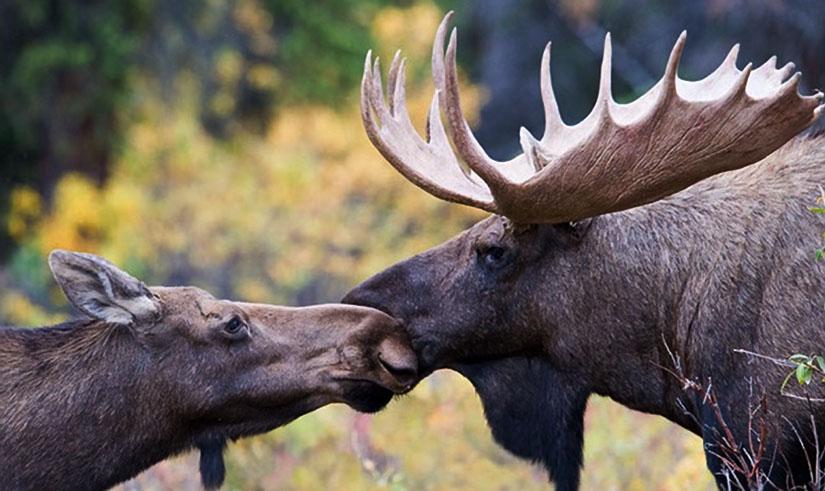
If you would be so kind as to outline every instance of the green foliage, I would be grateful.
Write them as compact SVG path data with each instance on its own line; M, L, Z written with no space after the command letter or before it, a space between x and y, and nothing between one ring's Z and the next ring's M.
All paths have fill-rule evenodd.
M338 104L360 81L365 50L374 45L370 32L370 23L380 8L394 3L386 0L349 1L321 0L309 2L302 0L264 0L265 7L273 16L276 34L281 42L275 58L284 75L284 91L281 97L288 102L317 102L333 105Z
M36 142L39 125L52 112L55 100L70 90L72 98L70 112L80 116L90 116L111 111L121 100L126 91L127 74L139 41L139 34L145 26L148 2L144 0L123 0L111 2L94 2L81 8L69 1L26 0L21 1L13 0L10 17L15 20L10 37L16 46L4 48L2 65L8 69L2 79L4 108L12 113L17 130L24 142ZM86 83L97 90L83 90Z
M809 385L814 379L815 375L821 382L825 382L825 358L820 355L815 355L793 354L787 360L793 366L793 370L786 376L779 391L783 392L789 381L794 376L799 385Z
M106 177L122 137L135 85L148 79L158 84L167 103L193 87L179 82L187 78L199 81L197 116L212 136L227 137L241 130L265 131L274 111L286 105L320 103L339 108L358 84L364 52L374 44L370 27L376 14L389 0L370 0L361 2L270 0L244 0L222 1L186 0L166 3L153 0L120 0L79 4L69 0L12 0L3 10L0 62L0 181L0 219L9 212L8 194L17 184L31 184L48 197L61 175L78 170L99 183ZM9 235L0 232L0 256L12 246Z
M97 178L102 178L111 152L118 140L116 109L123 104L128 93L128 77L151 4L149 0L120 0L108 2L87 2L81 6L72 1L26 0L10 0L4 3L0 25L3 48L0 52L0 176L0 217L4 217L9 205L7 198L12 187L22 183L34 184L48 194L56 179L67 169L77 169ZM9 249L9 236L0 232L0 256Z
M808 209L815 214L825 215L825 207L820 205L825 199L825 191L823 191L821 197L820 195L817 199L818 206L812 207ZM825 247L820 247L815 250L815 261L818 262L822 261L825 256ZM825 242L825 230L820 235Z
M799 385L808 385L813 381L815 376L820 379L820 382L825 382L825 357L818 355L793 354L787 360L789 365L794 369L786 376L781 385L780 392L783 392L791 378L795 378ZM820 187L820 195L817 199L817 205L808 209L813 213L821 215L825 215L825 207L821 206L825 203L825 192ZM815 261L822 261L825 256L825 248L821 247L815 250ZM825 232L821 232L821 236L825 241Z

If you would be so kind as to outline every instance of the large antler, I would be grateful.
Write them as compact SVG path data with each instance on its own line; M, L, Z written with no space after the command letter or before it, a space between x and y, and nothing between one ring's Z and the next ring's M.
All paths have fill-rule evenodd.
M428 138L425 142L412 127L404 102L404 62L396 55L388 76L389 105L385 103L378 60L373 64L368 53L362 85L362 115L369 138L387 160L408 179L435 196L503 215L519 223L560 223L635 207L668 196L714 174L737 169L761 160L811 124L823 113L822 92L809 96L798 95L799 71L786 80L794 64L777 69L775 56L755 70L750 63L741 72L736 66L738 45L733 48L719 67L706 78L693 82L680 79L676 73L686 38L683 31L672 50L662 79L646 93L628 105L614 102L611 91L611 46L609 33L605 41L598 98L592 112L574 127L562 123L550 81L550 43L545 49L541 64L541 91L546 121L544 136L538 141L524 127L519 138L524 152L508 162L498 162L489 157L475 139L461 111L456 71L456 30L452 31L445 55L442 48L451 12L443 20L436 33L432 64L436 89L428 121ZM440 106L444 107L450 136L463 166L452 150L440 116Z

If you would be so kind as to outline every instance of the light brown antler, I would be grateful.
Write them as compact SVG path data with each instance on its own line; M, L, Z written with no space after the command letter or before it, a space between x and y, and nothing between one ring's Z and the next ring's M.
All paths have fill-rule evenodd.
M420 187L439 198L480 208L492 212L496 211L492 196L487 185L458 162L451 147L440 117L438 90L433 98L428 117L427 132L427 141L422 139L412 125L406 108L404 83L405 77L405 63L397 53L392 63L388 78L389 105L385 102L378 58L373 64L371 52L366 57L361 89L361 111L364 124L369 139L385 158L403 175Z
M389 76L389 107L384 100L378 63L371 65L369 53L362 85L362 116L371 141L391 164L414 183L435 196L503 215L518 223L561 223L635 207L668 196L714 174L737 169L761 160L815 121L825 110L821 91L811 96L798 95L799 72L785 80L794 67L791 63L777 70L774 56L756 70L749 63L741 72L736 66L738 44L715 71L700 81L684 81L676 75L685 40L684 31L671 52L663 78L650 90L629 105L614 102L611 91L611 46L609 33L605 41L598 98L590 115L573 127L562 123L550 81L550 43L545 49L541 65L541 90L546 121L544 136L539 141L522 127L520 139L524 153L505 163L491 159L475 139L461 111L456 71L456 30L452 31L445 56L443 50L445 31L452 14L447 14L436 33L432 64L436 91L428 118L429 139L425 141L413 130L404 103L404 64L396 54ZM454 155L440 118L440 106L444 107L450 136L461 162Z

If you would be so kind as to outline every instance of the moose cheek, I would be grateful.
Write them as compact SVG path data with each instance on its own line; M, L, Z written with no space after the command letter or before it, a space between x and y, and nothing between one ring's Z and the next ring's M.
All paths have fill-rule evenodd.
M348 370L359 370L368 368L368 363L362 349L356 346L346 346L339 349L338 352L340 357L340 361Z

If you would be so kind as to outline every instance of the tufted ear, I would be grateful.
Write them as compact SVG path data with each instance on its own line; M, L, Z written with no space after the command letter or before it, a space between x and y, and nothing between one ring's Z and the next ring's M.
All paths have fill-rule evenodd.
M144 284L102 258L91 254L55 250L49 256L49 265L55 279L71 303L79 310L90 317L113 324L127 325L155 320L160 312L160 305L154 296Z

